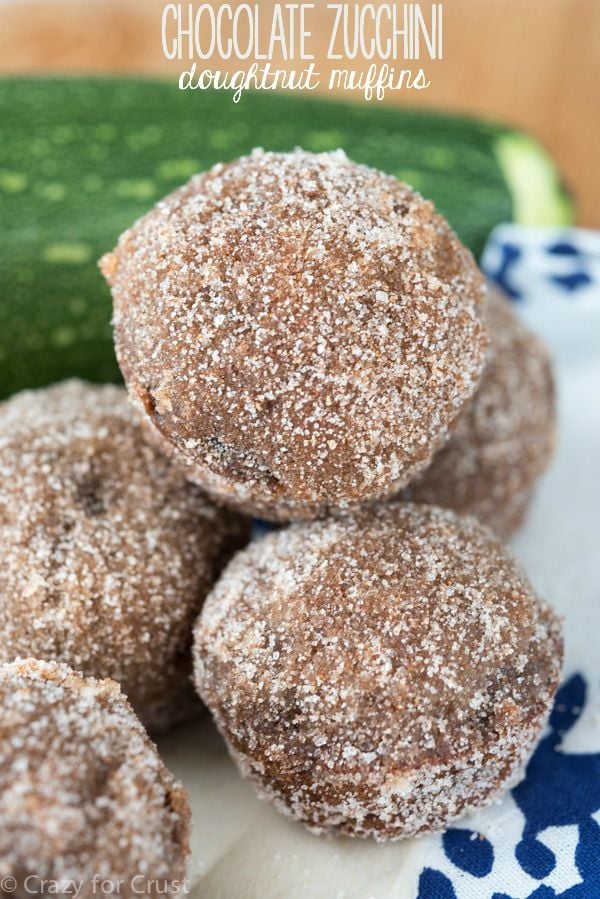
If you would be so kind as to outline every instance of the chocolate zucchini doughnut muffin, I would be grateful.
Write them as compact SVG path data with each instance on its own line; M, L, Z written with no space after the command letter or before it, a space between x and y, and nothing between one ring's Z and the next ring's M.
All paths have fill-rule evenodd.
M116 682L82 677L63 664L28 660L0 665L0 876L15 880L11 895L22 898L34 892L46 895L41 880L81 883L80 896L98 895L102 881L112 881L119 896L175 894L177 885L185 876L190 826L190 811L185 793L163 764Z
M117 248L101 260L101 268L113 290L116 351L131 396L191 478L216 498L244 511L275 520L318 517L339 508L393 495L428 464L478 383L488 341L482 321L483 282L472 257L429 202L391 176L349 161L343 153L256 153L229 164L214 166L165 199L120 238Z
M200 709L191 684L191 627L226 557L241 544L247 527L235 514L216 509L145 436L146 429L121 388L71 381L45 389L17 394L0 408L0 663L31 654L42 659L63 661L86 674L116 679L147 727L160 731Z
M473 514L504 537L509 537L522 523L536 483L549 464L555 444L556 422L554 387L550 360L544 345L522 323L499 290L490 287L486 303L486 318L491 341L481 382L472 401L458 419L447 443L436 455L430 466L416 478L401 495L405 499L436 504L463 513Z
M207 599L195 629L194 660L197 689L214 716L240 769L277 808L315 830L388 840L442 829L460 815L489 803L517 779L544 724L560 677L562 653L561 627L552 611L537 598L516 561L491 532L477 521L433 506L392 503L339 519L292 526L253 543L234 558Z

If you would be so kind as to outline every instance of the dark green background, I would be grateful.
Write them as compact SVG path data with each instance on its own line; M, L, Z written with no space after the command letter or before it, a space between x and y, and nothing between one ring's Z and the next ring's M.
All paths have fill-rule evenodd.
M216 161L232 159L256 146L283 151L298 146L314 151L343 147L351 158L382 168L408 182L432 200L477 255L494 224L512 219L511 198L494 149L506 129L475 121L367 105L360 106L268 93L245 94L236 106L227 92L180 92L174 84L137 80L0 80L0 396L26 386L37 386L73 374L96 380L119 379L110 334L110 296L96 265L98 257L113 246L120 232L170 190Z

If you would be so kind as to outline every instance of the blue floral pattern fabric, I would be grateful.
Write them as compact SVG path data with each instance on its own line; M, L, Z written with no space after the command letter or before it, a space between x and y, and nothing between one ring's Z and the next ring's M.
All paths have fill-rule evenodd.
M567 432L554 471L522 538L517 538L515 548L527 566L529 556L542 591L564 616L566 636L565 678L559 691L547 727L527 767L524 779L497 804L459 823L441 836L424 838L423 864L411 894L416 899L600 899L600 629L600 497L598 468L593 462L600 450L600 234L579 229L556 230L528 229L506 225L493 232L482 259L483 271L515 301L527 322L545 337L555 358L559 395L559 420ZM579 466L588 465L587 474Z
M543 883L521 897L494 890L489 899L598 899L600 895L600 815L600 753L570 753L561 751L562 736L577 722L585 705L586 681L577 673L565 683L558 693L549 724L549 732L541 741L528 766L525 779L512 791L512 796L525 819L520 839L514 848L515 858L522 869L532 880L543 881L557 866L557 854L538 837L549 828L576 826L578 834L574 860L581 882L559 892ZM441 838L444 852L448 860L457 870L473 878L483 878L494 873L494 846L484 836L468 829L456 827L448 830ZM426 867L420 875L418 899L458 899L451 877L434 868Z
M600 234L582 229L528 229L512 225L504 225L495 229L488 242L482 258L482 267L489 278L499 284L512 299L525 300L538 290L544 282L552 289L557 289L567 296L586 290L597 292L600 281Z

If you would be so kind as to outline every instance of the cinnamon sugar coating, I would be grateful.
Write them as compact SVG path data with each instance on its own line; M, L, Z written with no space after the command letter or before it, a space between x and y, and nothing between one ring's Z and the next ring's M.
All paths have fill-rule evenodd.
M116 352L132 398L145 411L164 444L197 483L222 502L266 518L285 520L315 517L368 500L392 496L427 465L476 387L483 365L487 338L482 321L483 282L472 258L430 203L391 176L349 161L343 153L256 153L199 175L161 202L120 238L117 248L101 260L101 268L113 290Z
M554 613L537 598L519 565L498 539L475 519L425 505L391 503L337 520L294 525L253 543L232 560L206 602L195 629L194 660L197 689L212 712L239 768L276 807L314 830L381 839L394 839L442 829L463 813L489 803L518 778L545 721L560 676L562 653L561 629Z
M81 883L80 896L98 895L101 881L120 882L118 894L125 897L140 895L140 888L150 883L145 895L175 894L177 882L184 878L189 847L190 811L185 793L166 768L115 681L84 678L65 665L28 659L0 665L0 876L17 881L11 894L21 898L34 892L47 895L41 883L44 879L64 884L67 895L70 882ZM151 885L150 880L159 880L160 889Z
M197 712L200 707L191 685L191 627L227 555L241 544L247 527L235 514L215 508L146 437L145 428L122 388L71 381L45 389L20 393L0 407L0 663L28 655L65 662L89 675L116 679L147 726L160 731Z
M482 378L472 401L458 419L447 443L436 455L430 466L416 478L401 495L405 499L436 504L466 514L473 514L506 539L522 524L536 482L548 466L554 449L556 429L555 398L551 364L546 347L523 324L498 289L490 287L486 303L486 318L491 341Z

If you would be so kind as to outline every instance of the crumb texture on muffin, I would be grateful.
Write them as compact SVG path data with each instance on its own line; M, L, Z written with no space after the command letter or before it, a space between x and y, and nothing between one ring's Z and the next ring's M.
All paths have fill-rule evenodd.
M560 676L562 649L560 626L553 612L537 598L519 565L493 534L478 522L432 506L392 503L339 520L295 525L257 541L236 556L208 598L195 629L195 677L198 690L213 714L239 767L278 808L314 829L382 839L406 837L443 828L464 812L487 804L518 777L546 718Z
M120 895L135 896L137 887L153 878L168 883L184 879L189 848L190 812L185 792L164 766L142 726L115 682L84 678L65 665L28 659L0 665L0 874L17 879L16 896L27 896L27 878L82 882L81 896L94 895L94 879L121 881ZM156 895L152 887L146 894Z
M421 472L402 494L404 499L435 504L466 514L473 514L505 538L510 536L522 523L537 480L549 465L555 445L556 425L555 393L550 359L544 344L526 328L503 295L495 288L489 287L486 303L486 317L491 341L481 382L471 402L455 423L450 438L425 471Z
M87 674L116 679L147 726L159 731L194 713L200 706L189 684L191 628L225 556L241 543L247 528L235 514L217 509L146 437L146 427L128 401L125 389L70 381L46 389L22 392L0 406L0 642L0 662L32 654L39 658L62 661Z
M116 249L100 263L113 291L116 352L130 392L174 454L198 483L218 498L247 511L272 519L313 517L369 499L393 495L430 461L457 415L475 390L483 365L487 339L482 319L483 281L471 256L430 203L391 176L349 161L343 153L257 153L229 164L214 166L165 199L121 237Z

